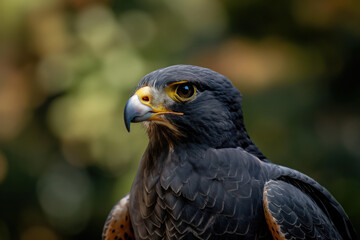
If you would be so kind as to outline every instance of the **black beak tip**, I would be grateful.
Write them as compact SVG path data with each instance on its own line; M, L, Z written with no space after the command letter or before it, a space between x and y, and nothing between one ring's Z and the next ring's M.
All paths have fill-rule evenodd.
M128 109L128 101L125 106L124 113L124 121L127 131L130 132L131 116L129 116Z
M127 122L125 123L127 131L130 132L130 122Z

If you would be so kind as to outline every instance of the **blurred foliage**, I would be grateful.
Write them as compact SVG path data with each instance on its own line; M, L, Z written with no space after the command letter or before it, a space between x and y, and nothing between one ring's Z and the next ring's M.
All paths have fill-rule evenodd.
M112 205L129 190L140 159L147 143L147 136L140 124L133 126L130 135L125 130L122 113L125 102L144 74L159 68L178 63L193 64L211 68L229 77L244 95L243 104L248 131L263 152L274 162L297 169L309 175L328 188L345 209L359 232L360 226L360 26L360 2L348 0L294 0L290 1L242 0L138 0L134 1L106 0L1 0L0 5L0 239L42 240L75 239L99 239L104 221Z

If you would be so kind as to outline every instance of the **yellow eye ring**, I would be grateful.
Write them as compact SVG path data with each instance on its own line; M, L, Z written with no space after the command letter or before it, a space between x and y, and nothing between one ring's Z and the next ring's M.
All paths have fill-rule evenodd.
M166 90L167 94L174 100L178 102L185 102L190 100L194 98L196 94L196 87L192 84L187 81L180 81L169 85Z

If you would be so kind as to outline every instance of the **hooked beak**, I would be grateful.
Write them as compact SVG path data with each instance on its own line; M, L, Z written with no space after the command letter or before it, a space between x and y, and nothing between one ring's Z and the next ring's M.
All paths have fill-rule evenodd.
M130 132L130 126L131 122L140 122L149 120L166 121L159 116L160 115L168 114L183 115L183 113L175 112L167 109L162 106L152 106L152 99L151 90L149 86L141 88L130 98L126 104L124 111L124 119L127 131Z

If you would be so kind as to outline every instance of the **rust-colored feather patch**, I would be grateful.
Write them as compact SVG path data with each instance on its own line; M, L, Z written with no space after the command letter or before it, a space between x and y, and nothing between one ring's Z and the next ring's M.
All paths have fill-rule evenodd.
M277 222L275 218L272 215L268 205L267 193L266 186L263 192L263 207L265 215L265 217L268 227L272 234L274 240L286 240L285 236L284 235L281 231L280 227Z
M129 194L124 197L114 206L109 214L103 229L102 240L130 240L135 239L130 219L129 208L129 199L130 201Z

